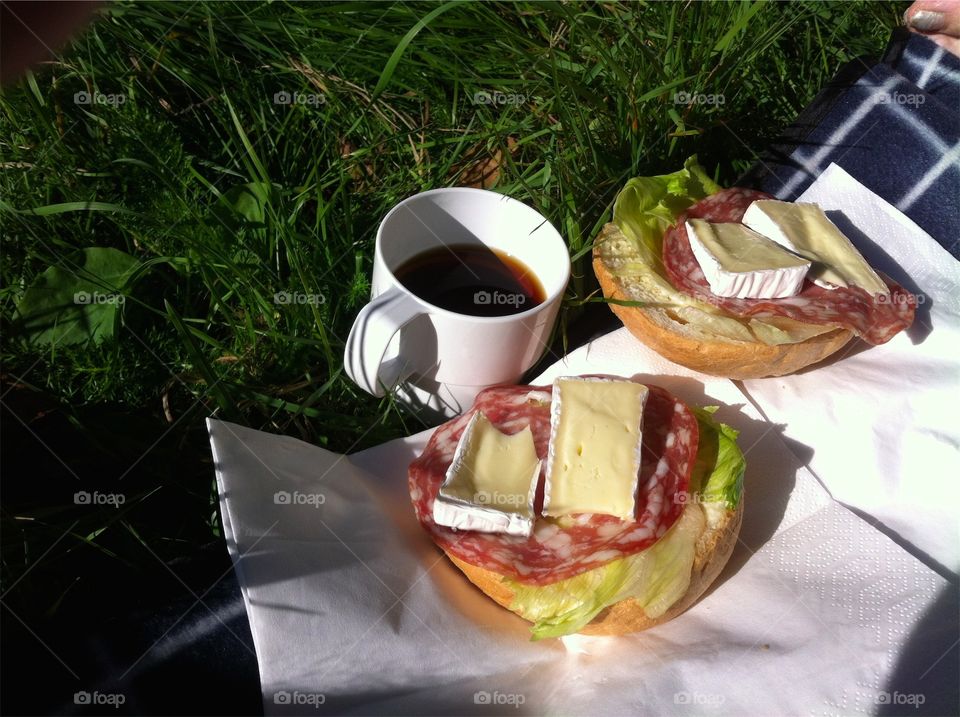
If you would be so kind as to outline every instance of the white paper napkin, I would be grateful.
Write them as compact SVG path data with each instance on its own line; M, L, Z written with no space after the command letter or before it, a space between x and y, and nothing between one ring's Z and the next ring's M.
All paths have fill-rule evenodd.
M901 675L934 664L951 629L949 621L928 626L924 619L947 589L946 581L830 498L795 456L810 454L809 446L783 444L780 426L766 423L730 382L704 377L672 365L620 330L581 348L544 374L544 382L557 375L593 372L646 376L696 405L722 404L718 418L739 428L748 463L742 539L722 576L704 598L683 616L654 630L617 638L574 637L530 643L528 624L499 607L476 590L437 550L414 518L406 489L406 467L428 439L429 431L346 457L297 441L213 420L209 422L226 535L243 591L258 656L266 714L555 714L572 715L699 714L875 714L886 705L937 702L943 685L904 688ZM916 653L907 648L918 633L933 648Z
M954 573L960 566L960 538L958 518L960 503L960 263L900 211L881 199L833 163L797 200L819 203L875 267L921 298L914 326L882 346L870 347L856 340L823 365L786 378L745 381L745 390L772 420L786 424L786 435L814 449L808 465L837 499L868 514L908 544L919 555L925 554Z

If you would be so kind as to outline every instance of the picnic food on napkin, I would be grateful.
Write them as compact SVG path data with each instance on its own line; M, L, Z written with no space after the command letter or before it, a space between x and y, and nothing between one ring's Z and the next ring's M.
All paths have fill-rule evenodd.
M417 518L434 541L476 586L501 605L534 623L533 639L579 633L612 635L642 630L671 619L690 607L721 571L734 547L742 516L742 478L746 466L733 429L714 421L708 409L690 409L666 390L615 377L560 377L550 386L499 386L482 391L469 411L437 428L420 456L409 467L409 490ZM539 463L526 488L521 477L530 474L530 444ZM514 441L488 437L489 425ZM531 518L527 532L517 527L523 517ZM515 521L497 518L497 512L519 516Z
M739 379L791 374L832 354L856 336L871 344L882 344L912 324L917 299L901 287L878 275L816 205L779 202L764 193L742 188L720 189L691 157L682 170L669 175L631 179L616 198L613 221L605 226L593 245L594 270L612 309L637 338L676 363L710 374ZM799 282L798 272L807 272Z

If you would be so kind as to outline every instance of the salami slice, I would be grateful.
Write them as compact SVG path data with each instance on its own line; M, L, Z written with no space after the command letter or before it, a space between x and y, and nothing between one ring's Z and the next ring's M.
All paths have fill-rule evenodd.
M720 308L737 317L754 317L760 319L767 317L783 316L808 324L835 326L850 330L868 343L878 345L889 341L894 335L912 324L916 307L916 297L898 285L884 278L890 290L890 296L872 295L858 287L824 289L807 280L797 296L779 299L745 299L720 297L713 294L690 246L684 222L690 218L699 218L714 222L740 222L747 208L755 200L773 198L767 194L749 189L731 188L711 195L690 208L664 236L662 255L667 275L675 289Z
M455 530L433 523L433 504L461 436L474 412L481 410L498 429L511 435L530 425L538 456L545 460L549 441L551 386L504 386L483 390L467 413L437 428L422 453L409 467L409 490L417 518L438 545L463 561L513 578L526 584L543 585L562 580L646 549L660 538L681 514L684 502L675 498L687 490L698 447L698 424L691 410L664 389L651 385L644 413L642 457L635 522L626 522L612 516L589 514L570 515L568 522L538 518L532 536L526 537ZM542 509L544 475L541 471L535 506L538 516Z

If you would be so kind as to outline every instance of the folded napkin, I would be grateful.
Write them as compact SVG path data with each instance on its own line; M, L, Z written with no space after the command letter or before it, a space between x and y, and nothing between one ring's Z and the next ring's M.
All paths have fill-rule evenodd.
M947 583L869 525L833 501L795 457L810 449L783 444L779 427L763 420L730 382L700 376L671 365L620 330L574 352L541 377L595 372L642 376L699 405L722 405L718 418L739 428L748 463L745 485L746 512L739 545L714 589L684 616L652 631L618 638L574 637L530 643L528 624L499 607L475 589L433 545L414 518L406 489L406 467L430 436L425 432L345 457L302 442L213 420L209 421L226 536L243 591L259 661L265 713L450 714L555 713L568 714L705 713L727 714L872 713L893 699L931 699L897 691L893 684L908 637Z
M957 403L960 398L960 264L901 212L872 193L842 169L833 164L799 199L818 203L860 249L872 265L917 295L920 302L913 328L874 348L855 340L825 364L786 378L745 381L745 391L773 421L786 423L786 435L814 449L808 465L838 500L867 514L931 564L955 573L960 565L957 508L960 504L960 426Z

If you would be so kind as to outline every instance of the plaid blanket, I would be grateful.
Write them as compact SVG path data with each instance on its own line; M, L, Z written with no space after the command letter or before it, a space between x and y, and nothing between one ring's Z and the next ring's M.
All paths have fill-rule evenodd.
M894 32L882 61L872 64L861 59L847 64L738 183L754 187L791 201L802 193L830 163L837 163L864 185L899 208L960 260L960 59L924 37L899 28Z

